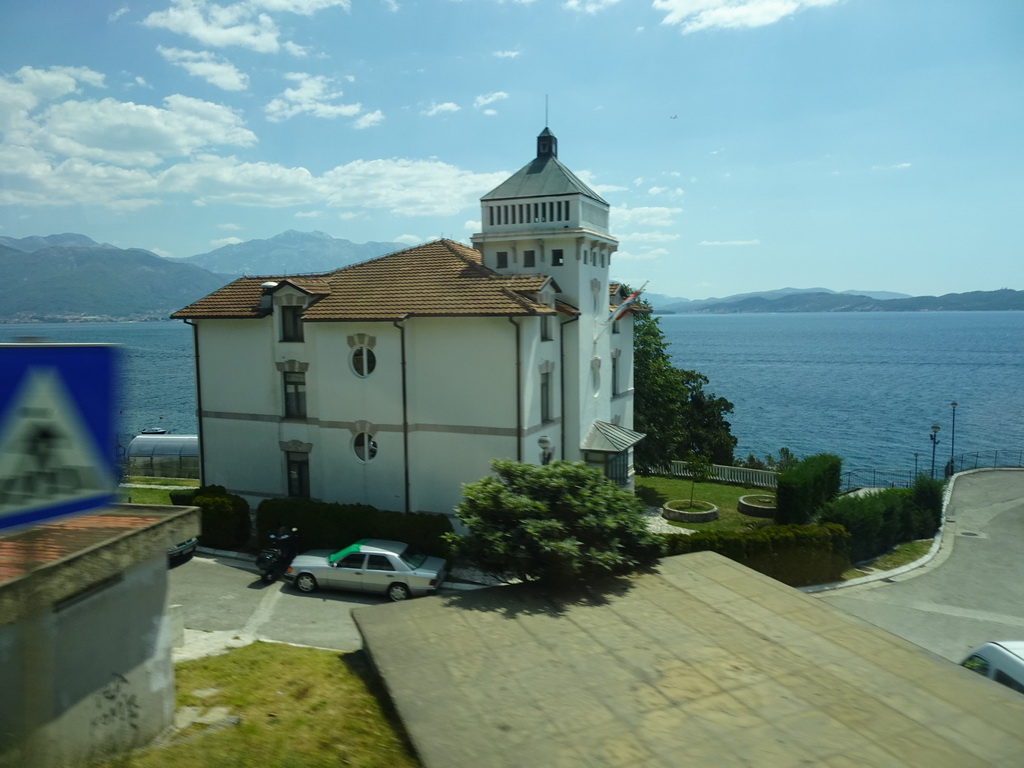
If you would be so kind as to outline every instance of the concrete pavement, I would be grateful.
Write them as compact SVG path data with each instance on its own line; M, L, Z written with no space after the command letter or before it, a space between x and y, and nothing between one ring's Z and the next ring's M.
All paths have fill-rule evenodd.
M510 768L544 766L643 767L700 766L768 768L811 765L933 768L1018 767L1024 750L1024 697L800 592L711 552L666 558L650 571L594 584L576 595L549 594L529 584L355 609L352 614L425 768Z
M991 640L1024 639L1024 579L1020 578L1024 563L1024 469L994 469L973 471L956 475L949 490L942 536L933 558L908 571L879 575L873 582L818 594L819 599L958 663L971 648Z

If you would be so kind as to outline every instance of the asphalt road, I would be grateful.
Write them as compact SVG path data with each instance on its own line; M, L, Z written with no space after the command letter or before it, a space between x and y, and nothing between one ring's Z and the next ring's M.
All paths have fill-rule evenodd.
M170 604L178 604L186 632L187 648L185 653L176 653L178 659L200 655L219 646L239 645L261 639L346 651L362 648L361 638L350 616L351 608L387 602L385 598L346 592L327 591L305 594L280 581L264 586L253 563L231 558L220 558L198 555L171 569L169 575Z
M929 564L893 578L891 583L883 581L816 594L820 599L958 664L973 647L992 640L1024 640L1024 470L988 470L957 476L946 511L946 521L940 551Z

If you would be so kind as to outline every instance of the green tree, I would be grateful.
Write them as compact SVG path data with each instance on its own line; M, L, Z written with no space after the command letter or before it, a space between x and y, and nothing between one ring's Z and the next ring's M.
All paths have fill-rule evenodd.
M706 482L711 475L712 463L707 457L699 453L691 452L686 455L686 468L691 480L691 488L690 507L693 507L694 503L695 486L697 482Z
M732 464L736 438L732 436L726 416L733 411L733 403L706 390L709 379L696 371L680 369L672 365L668 344L660 327L658 318L649 313L636 313L634 317L634 429L648 436L635 447L635 464L641 468L656 468L692 452L702 454L715 464Z
M465 535L447 534L456 558L468 560L484 571L504 579L510 576L562 585L609 573L625 573L661 555L660 539L647 528L642 504L634 495L611 482L600 471L579 463L558 461L542 466L506 460L493 460L494 475L463 486L463 499L455 512L467 530Z

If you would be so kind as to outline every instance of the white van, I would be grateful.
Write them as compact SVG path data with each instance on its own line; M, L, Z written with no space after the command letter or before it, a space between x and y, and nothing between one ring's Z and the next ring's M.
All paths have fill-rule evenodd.
M986 643L972 650L963 661L961 665L1024 694L1024 641L1000 641Z

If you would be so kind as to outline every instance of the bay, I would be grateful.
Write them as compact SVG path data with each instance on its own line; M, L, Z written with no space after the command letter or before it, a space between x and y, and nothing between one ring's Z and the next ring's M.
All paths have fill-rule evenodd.
M735 404L729 419L738 442L736 457L775 455L783 445L799 456L828 451L843 456L845 470L866 467L911 471L916 466L927 473L931 463L930 426L940 424L935 464L939 473L955 447L956 455L998 451L1019 456L1024 447L1024 312L951 312L947 313L822 313L703 315L657 315L676 366L699 371L710 379L707 389ZM0 343L31 336L54 342L120 344L123 350L122 432L127 436L158 426L180 434L194 434L197 428L191 328L182 322L139 323L0 324ZM955 443L951 445L953 401L957 401Z
M785 446L799 456L829 451L844 458L844 470L863 467L914 470L916 461L922 471L930 471L932 453L931 424L939 424L936 464L938 474L953 450L958 455L976 452L1019 452L1024 448L1024 313L1018 312L890 313L825 313L685 315L658 315L675 366L699 371L711 379L707 389L733 402L732 432L738 439L737 460L751 453L760 458ZM953 443L953 401L956 407L955 447Z

